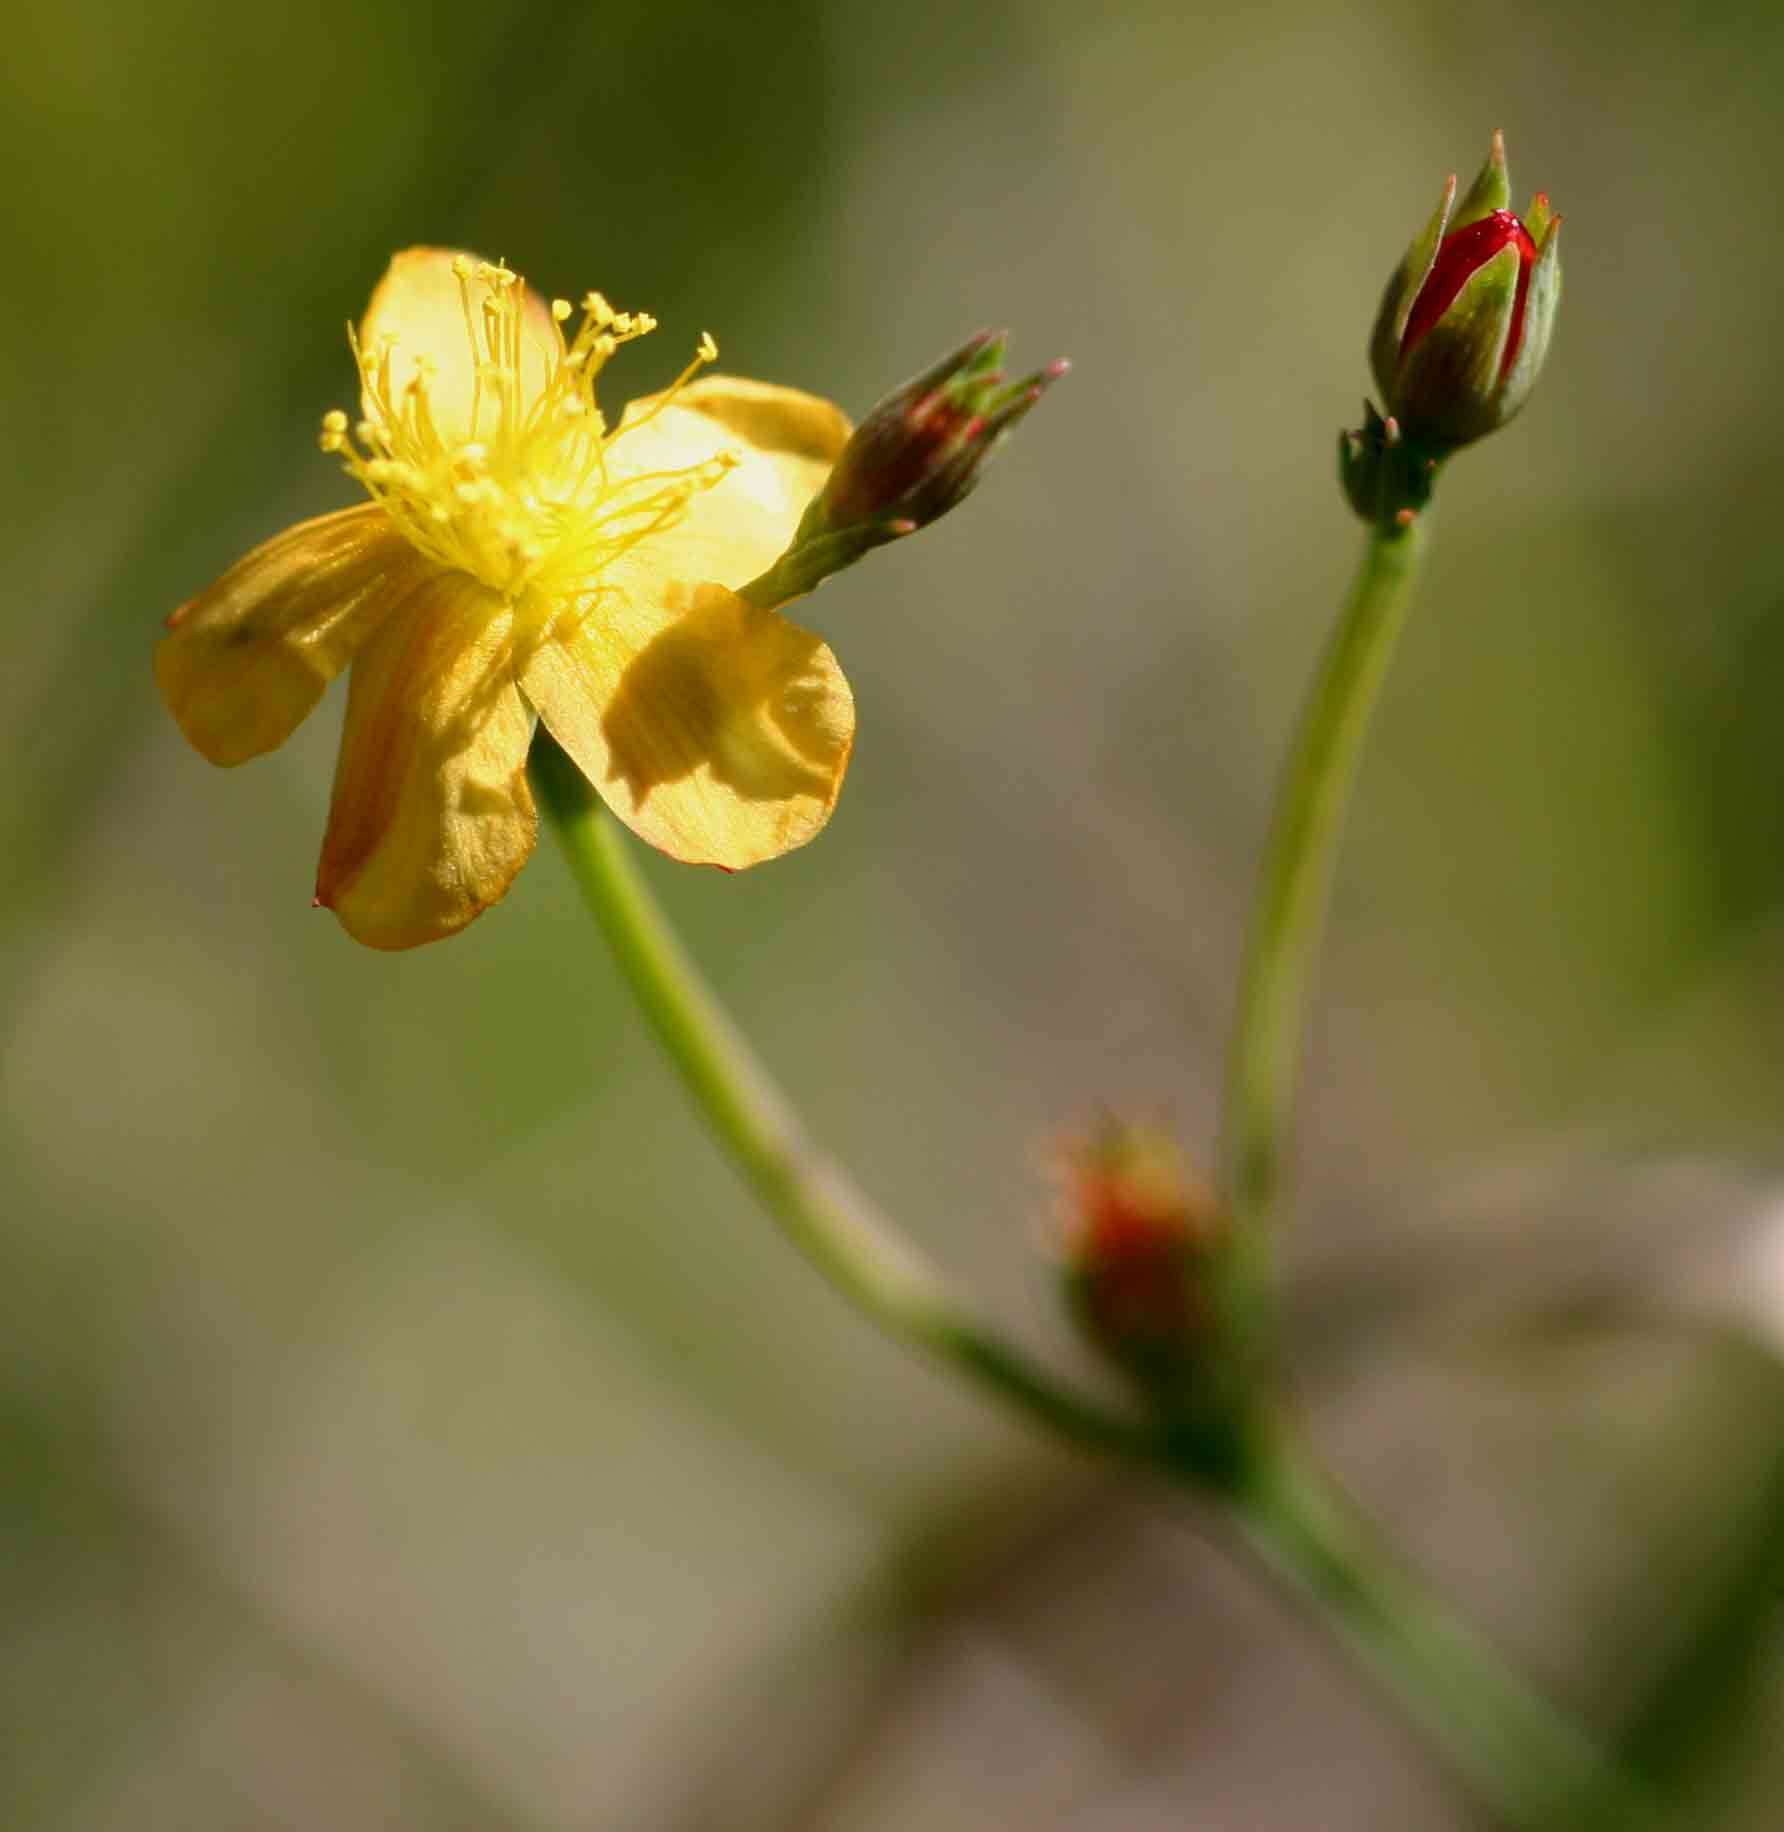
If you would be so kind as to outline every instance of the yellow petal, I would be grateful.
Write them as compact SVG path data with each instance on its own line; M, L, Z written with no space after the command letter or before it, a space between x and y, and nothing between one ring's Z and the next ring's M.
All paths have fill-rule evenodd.
M524 664L521 687L549 729L621 818L645 839L677 859L737 869L778 856L810 839L824 825L837 797L853 743L854 707L848 684L827 644L773 611L759 609L719 586L681 586L656 594L602 589L579 619L567 612Z
M477 352L484 338L482 307L495 291L476 271L489 265L480 257L449 249L417 247L396 254L374 291L359 330L360 351L370 361L382 340L391 339L390 398L399 405L419 365L425 372L428 404L436 426L447 444L461 444L477 436L472 409L477 400ZM523 407L539 397L562 345L547 303L518 279L512 286L521 303L521 393ZM470 262L471 323L467 323L465 295L453 266L462 260ZM495 400L486 384L477 418L488 425L494 412ZM367 397L363 408L371 416L376 405Z
M808 459L826 468L834 464L854 429L847 415L831 401L793 388L715 373L693 380L676 395L677 404L717 420L738 438L765 454Z
M830 403L798 391L726 376L713 376L685 386L667 406L659 395L631 403L608 452L608 478L615 487L639 475L688 469L728 452L740 460L726 477L691 500L685 517L671 532L638 548L681 581L710 580L739 588L770 567L788 545L803 511L823 484L850 431L848 419Z
M210 762L236 765L280 745L311 710L324 689L381 620L426 577L426 564L373 503L301 523L253 550L204 592L175 611L154 658L157 680L166 702L187 738Z
M537 818L524 770L533 721L513 682L510 612L502 600L462 574L445 573L384 627L356 659L316 893L356 939L375 947L397 950L440 938L461 928L506 892L536 842Z

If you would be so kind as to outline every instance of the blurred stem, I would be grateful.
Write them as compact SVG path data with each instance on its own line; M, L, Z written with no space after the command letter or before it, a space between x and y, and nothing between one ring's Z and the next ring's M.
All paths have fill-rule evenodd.
M1270 1300L1271 1216L1282 1178L1282 1162L1304 1025L1307 984L1324 914L1336 846L1368 723L1404 619L1425 537L1423 519L1371 526L1362 562L1309 694L1281 782L1266 844L1241 979L1226 1078L1223 1118L1226 1192L1234 1221L1223 1275L1222 1310L1231 1343L1255 1341L1261 1314Z
M1153 1422L1132 1422L1087 1401L987 1328L948 1291L937 1273L806 1138L795 1114L701 980L634 865L627 837L572 761L542 730L528 764L538 799L558 832L574 878L648 1019L709 1126L791 1243L865 1316L1070 1443L1147 1466L1178 1486L1223 1497L1244 1535L1270 1568L1374 1672L1512 1826L1554 1828L1557 1805L1609 1800L1629 1810L1619 1825L1645 1824L1627 1787L1578 1735L1495 1661L1490 1652L1400 1571L1372 1533L1288 1439L1246 1407L1242 1428L1223 1438L1228 1454L1209 1455L1207 1435L1164 1413Z
M1634 1829L1659 1827L1663 1818L1640 1790L1399 1565L1366 1520L1291 1440L1284 1440L1254 1463L1232 1501L1237 1524L1253 1549L1288 1588L1310 1602L1337 1637L1450 1759L1455 1768L1510 1827L1554 1829L1591 1823Z
M557 829L574 878L652 1027L710 1128L787 1238L838 1291L888 1334L922 1349L1063 1438L1088 1448L1136 1455L1150 1442L1149 1430L1083 1400L983 1325L947 1291L939 1274L807 1138L791 1108L715 1000L678 942L628 852L629 840L574 764L542 730L528 763L538 798Z

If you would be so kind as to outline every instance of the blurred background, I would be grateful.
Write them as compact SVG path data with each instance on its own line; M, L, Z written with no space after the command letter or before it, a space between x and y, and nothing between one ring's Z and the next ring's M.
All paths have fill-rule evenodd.
M818 844L735 879L646 864L723 993L826 1140L931 1252L1041 1355L1096 1380L1055 1309L1046 1149L1101 1099L1161 1110L1204 1153L1244 910L1286 728L1360 542L1334 483L1334 432L1357 420L1378 290L1452 168L1472 172L1502 125L1519 201L1540 185L1568 218L1568 293L1546 379L1520 423L1453 467L1424 595L1389 687L1345 851L1308 1065L1291 1254L1295 1381L1321 1449L1418 1561L1525 1669L1717 1827L1773 1827L1784 1764L1784 1254L1784 834L1780 244L1767 185L1784 160L1784 13L1759 8L1421 5L867 4L867 0L249 8L16 0L0 82L10 274L0 400L16 453L4 499L12 639L0 689L0 1822L83 1832L826 1828L1465 1828L1485 1823L1393 1712L1183 1504L1070 1459L872 1335L774 1238L684 1107L547 845L501 909L450 944L385 958L308 907L339 721L338 692L285 750L237 773L205 766L161 712L148 667L160 619L258 539L352 495L313 443L318 414L351 396L344 331L394 247L431 240L503 256L551 292L597 287L664 324L611 373L630 392L661 386L708 327L732 369L825 392L855 411L977 327L1011 324L1017 361L1076 363L964 512L829 587L807 609L851 674L861 725L849 789Z

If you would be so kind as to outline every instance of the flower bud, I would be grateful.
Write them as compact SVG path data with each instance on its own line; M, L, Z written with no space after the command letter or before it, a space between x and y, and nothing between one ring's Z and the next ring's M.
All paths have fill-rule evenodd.
M1213 1192L1194 1175L1170 1137L1154 1127L1130 1122L1106 1115L1090 1138L1074 1143L1066 1157L1068 1219L1066 1297L1083 1331L1100 1350L1147 1386L1179 1385L1193 1371L1209 1315L1198 1277L1221 1233L1221 1214Z
M983 465L999 442L1070 366L1061 360L1019 381L1006 384L1002 370L1007 333L982 332L931 369L885 397L868 415L844 450L817 505L825 528L926 526L957 506L977 485Z
M987 459L1014 425L1034 407L1048 387L1070 368L1062 359L1016 382L1005 381L1002 368L1007 333L981 332L939 363L888 395L871 410L844 447L825 486L807 508L791 544L773 569L744 593L782 601L809 589L874 548L927 526L957 506L975 489Z
M1453 212L1457 180L1449 178L1437 210L1388 285L1371 342L1371 362L1388 413L1414 445L1442 455L1505 424L1525 403L1546 355L1561 288L1558 236L1560 220L1539 192L1523 222L1512 212L1502 135L1495 134L1488 159L1475 183Z

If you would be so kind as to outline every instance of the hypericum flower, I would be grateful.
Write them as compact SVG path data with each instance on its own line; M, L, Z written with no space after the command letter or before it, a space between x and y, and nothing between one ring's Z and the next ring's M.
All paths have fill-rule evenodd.
M1214 1193L1193 1174L1173 1140L1159 1128L1105 1113L1091 1137L1075 1142L1066 1154L1067 1294L1078 1320L1095 1345L1130 1372L1150 1384L1175 1381L1192 1370L1204 1330L1205 1306L1194 1275L1220 1239L1224 1221Z
M1504 425L1526 401L1546 356L1561 288L1558 237L1561 219L1552 213L1547 196L1538 192L1523 222L1511 210L1503 137L1496 133L1485 166L1452 218L1457 180L1449 177L1437 211L1388 285L1372 339L1370 360L1388 412L1413 444L1440 454Z
M504 894L535 844L537 820L524 763L538 718L633 830L675 858L736 869L777 856L813 837L834 807L853 741L853 698L827 645L736 592L774 564L851 433L839 408L796 390L695 371L717 355L710 339L671 388L633 403L613 426L596 403L596 378L617 347L655 328L649 317L615 313L599 295L547 304L506 267L447 250L415 249L395 256L351 341L361 380L360 415L327 414L320 441L366 489L371 501L294 527L258 548L172 616L155 660L161 690L186 736L212 762L231 766L282 744L350 661L348 707L315 894L357 939L380 948L408 947L456 932Z

